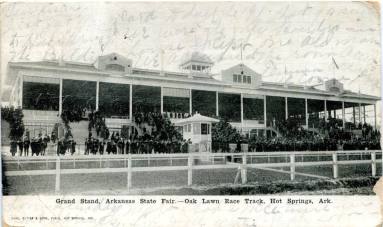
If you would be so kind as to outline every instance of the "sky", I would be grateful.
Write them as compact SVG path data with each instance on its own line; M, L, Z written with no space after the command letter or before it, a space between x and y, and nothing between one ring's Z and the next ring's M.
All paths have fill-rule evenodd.
M107 3L9 3L1 4L1 49L1 92L9 91L9 85L5 84L6 66L9 61L35 61L61 59L79 62L93 63L98 56L115 52L132 59L134 67L157 69L161 68L160 54L163 49L163 66L165 70L177 71L179 62L184 54L194 51L205 53L215 62L212 72L217 74L221 71L241 62L240 45L244 45L242 62L263 76L263 81L282 82L286 81L306 85L316 84L323 80L336 78L343 82L346 89L374 95L380 96L380 19L379 10L372 3L350 2L211 2L204 3L182 2L156 3L111 2Z

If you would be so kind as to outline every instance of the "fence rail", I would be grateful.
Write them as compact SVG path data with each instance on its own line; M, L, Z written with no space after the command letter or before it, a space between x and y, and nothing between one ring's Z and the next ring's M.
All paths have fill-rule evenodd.
M295 179L296 175L321 178L328 178L328 177L305 173L296 172L296 167L315 166L332 166L333 178L339 178L338 169L339 165L346 165L367 164L371 164L371 175L376 176L377 163L382 163L382 152L379 150L362 150L358 151L333 151L283 152L217 153L193 153L171 154L137 154L115 155L85 155L63 156L37 156L29 157L19 156L2 158L6 176L45 175L55 175L55 192L60 191L60 179L63 174L118 173L127 173L127 189L132 189L132 173L137 172L172 171L187 171L187 185L190 186L193 182L193 170L234 169L238 169L242 184L247 183L247 171L252 168L273 171L279 173L289 174L291 181ZM21 166L32 164L32 169L22 169ZM88 168L79 168L80 164L88 163ZM283 170L283 167L288 167L290 170ZM13 165L17 165L15 169L10 168Z

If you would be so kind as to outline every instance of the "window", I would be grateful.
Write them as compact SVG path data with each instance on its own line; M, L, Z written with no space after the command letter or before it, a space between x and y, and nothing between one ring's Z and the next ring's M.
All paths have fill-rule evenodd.
M199 65L197 65L197 71L201 71L201 66Z
M24 109L33 110L40 110L59 111L59 84L42 83L34 82L23 82L23 100L22 104ZM17 92L20 93L20 91Z
M218 98L218 102L219 106L218 111L219 109L219 116L226 120L230 122L240 122L241 120L241 98L240 94L219 93Z
M209 134L208 131L208 124L202 123L201 126L201 133L202 135L206 135Z
M189 113L189 97L179 97L167 96L163 96L163 111L166 112L183 113L181 114L188 113Z
M251 76L242 75L238 74L233 74L233 82L236 83L244 83L251 84Z
M126 84L107 83L101 82L99 84L99 108L100 112L104 114L107 118L112 116L117 117L124 117L129 116L130 100L130 85Z
M247 83L247 80L248 76L243 75L243 83Z
M196 66L194 65L192 65L192 70L196 70Z
M188 124L187 127L187 132L191 132L191 124Z
M197 112L201 114L201 115L210 116L215 116L216 114L216 92L212 91L192 90L192 111L193 113Z
M141 112L145 113L156 112L160 112L161 108L161 87L150 86L138 85L133 85L132 88L132 96L133 94L132 101L133 113L137 113Z
M244 120L254 120L263 121L264 119L264 99L262 98L250 98L244 97L243 100L243 116Z
M183 128L183 132L187 132L187 125L184 125Z
M78 110L82 109L91 110L95 110L96 100L96 81L90 81L74 80L64 79L62 87L62 106L63 110Z

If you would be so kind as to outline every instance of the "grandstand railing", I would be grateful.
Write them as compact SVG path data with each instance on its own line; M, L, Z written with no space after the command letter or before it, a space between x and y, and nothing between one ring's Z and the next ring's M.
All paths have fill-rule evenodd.
M187 171L187 185L191 186L193 182L193 170L226 169L237 169L243 185L247 182L247 170L252 168L273 171L279 173L289 174L292 181L297 175L309 177L329 179L329 177L313 174L296 172L296 167L319 166L332 166L332 178L339 178L338 169L339 165L348 165L367 164L371 165L371 176L377 176L377 163L382 163L382 152L379 150L359 150L355 151L331 151L265 152L225 153L188 153L166 154L139 154L95 155L51 156L37 156L27 157L23 156L3 157L4 176L47 175L56 175L55 192L60 191L60 179L63 174L119 173L127 173L127 189L132 189L132 173L137 172L172 171Z

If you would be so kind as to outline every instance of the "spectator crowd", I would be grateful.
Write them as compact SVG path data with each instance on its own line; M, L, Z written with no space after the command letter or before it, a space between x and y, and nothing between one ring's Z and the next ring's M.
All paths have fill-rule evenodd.
M50 141L55 142L56 138L55 134L53 132L50 138L47 134L43 135L40 132L37 136L30 138L29 133L30 132L26 132L22 139L15 141L17 140L11 140L10 143L10 151L12 156L16 156L18 152L19 157L20 156L29 156L30 153L32 157L33 155L37 156L42 155L43 157L46 153L47 148Z

